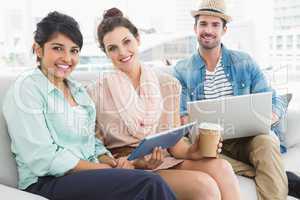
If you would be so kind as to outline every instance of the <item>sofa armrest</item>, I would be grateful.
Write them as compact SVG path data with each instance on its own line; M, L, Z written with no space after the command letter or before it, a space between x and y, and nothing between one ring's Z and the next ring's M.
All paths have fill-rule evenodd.
M287 129L285 135L286 143L287 147L292 147L296 145L300 145L300 125L299 127L300 112L299 108L289 108L287 115Z
M10 187L0 184L0 196L2 197L6 197L2 199L17 200L47 200L46 198L36 195L26 192L19 190L15 188Z

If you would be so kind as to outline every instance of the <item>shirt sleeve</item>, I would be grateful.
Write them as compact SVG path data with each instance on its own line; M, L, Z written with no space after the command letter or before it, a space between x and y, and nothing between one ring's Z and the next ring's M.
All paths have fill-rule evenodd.
M46 102L45 97L41 94L43 93L37 89L39 88L32 85L25 84L22 86L16 84L8 93L4 101L3 107L3 111L8 127L9 134L12 142L11 148L16 157L19 162L23 162L36 176L43 176L47 175L60 176L64 174L75 167L80 160L67 149L58 145L53 141L45 120Z
M178 71L175 65L173 72L173 75L177 78L181 85L180 103L180 116L184 116L188 115L187 106L187 102L190 101L191 101L190 96L188 93L188 89L186 84L179 70Z
M265 76L262 71L254 60L250 59L253 67L249 69L252 69L251 76L252 74L252 80L251 93L268 92L272 92L272 111L280 118L285 114L287 107L287 101L278 95L274 89L269 85Z
M95 149L95 154L97 157L101 155L106 154L111 156L113 155L109 152L111 151L108 151L100 139L96 138Z

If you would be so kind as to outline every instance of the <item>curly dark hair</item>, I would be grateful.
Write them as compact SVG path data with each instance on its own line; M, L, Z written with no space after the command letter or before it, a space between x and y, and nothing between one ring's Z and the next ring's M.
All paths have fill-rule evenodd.
M83 37L80 30L79 25L75 19L67 15L54 11L55 12L51 12L38 23L37 23L36 27L36 31L34 33L34 40L39 46L43 47L45 43L51 39L55 34L59 33L63 34L71 39L74 43L78 45L81 50L83 43ZM39 61L39 58L36 59Z

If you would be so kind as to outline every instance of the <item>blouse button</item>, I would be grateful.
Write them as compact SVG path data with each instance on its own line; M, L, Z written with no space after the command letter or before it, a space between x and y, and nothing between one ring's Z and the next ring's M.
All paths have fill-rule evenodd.
M242 83L242 87L245 87L245 85L246 84Z

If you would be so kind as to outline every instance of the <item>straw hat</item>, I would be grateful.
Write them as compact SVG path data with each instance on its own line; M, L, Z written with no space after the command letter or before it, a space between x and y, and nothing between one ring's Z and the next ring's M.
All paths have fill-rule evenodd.
M206 15L219 17L223 19L227 22L229 22L232 20L230 16L226 14L226 8L225 1L223 0L200 0L200 3L198 9L196 10L191 11L191 15L194 17L195 17L199 15Z

